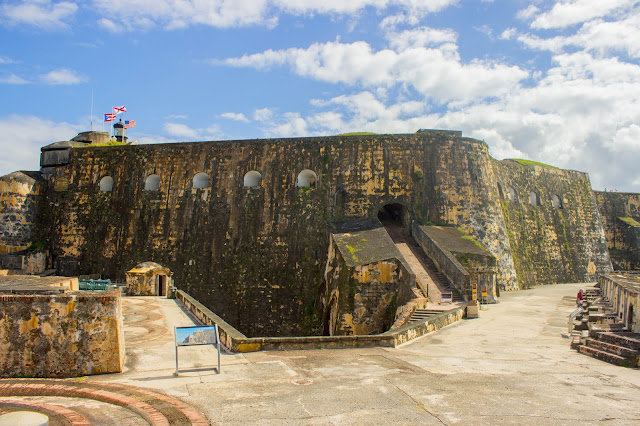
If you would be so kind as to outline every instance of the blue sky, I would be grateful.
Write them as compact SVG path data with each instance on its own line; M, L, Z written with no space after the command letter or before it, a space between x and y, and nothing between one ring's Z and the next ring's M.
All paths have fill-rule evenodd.
M328 135L354 131L382 133L411 133L423 127L462 130L464 135L484 140L495 158L527 158L589 173L595 189L640 192L640 2L636 0L109 0L64 1L48 0L3 0L0 9L0 176L18 169L38 170L39 147L55 141L68 139L89 128L92 90L94 129L102 130L102 114L111 111L111 106L126 105L125 119L135 119L138 126L128 132L131 139L140 143Z

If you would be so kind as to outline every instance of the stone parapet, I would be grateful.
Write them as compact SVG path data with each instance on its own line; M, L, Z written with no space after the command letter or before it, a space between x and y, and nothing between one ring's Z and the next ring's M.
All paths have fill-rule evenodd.
M252 352L264 350L290 350L363 347L395 347L454 323L464 318L466 307L459 307L419 322L413 322L397 329L380 334L372 335L328 336L276 337L248 338L182 290L178 290L176 296L179 301L205 325L218 324L221 342L230 350L234 352Z

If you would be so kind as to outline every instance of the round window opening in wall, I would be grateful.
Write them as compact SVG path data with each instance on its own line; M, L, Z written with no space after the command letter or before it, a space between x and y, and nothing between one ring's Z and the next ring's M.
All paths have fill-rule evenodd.
M533 191L531 191L529 195L529 201L530 205L535 206L539 206L540 204L541 206L539 197L537 193Z
M158 191L160 186L160 178L157 174L152 174L147 177L145 181L145 185L144 190L147 191Z
M199 173L194 176L193 181L193 188L195 189L202 188L206 188L210 186L210 181L209 176L205 173Z
M517 193L514 188L509 187L508 190L508 199L513 202L517 202L518 200Z
M110 176L104 176L100 181L99 185L100 189L100 191L107 192L111 192L113 188L114 182L113 178Z
M561 209L563 208L562 202L560 198L556 195L553 195L552 200L552 201L554 208Z
M246 173L244 177L244 187L256 187L260 186L260 183L262 179L262 175L257 171L253 170Z
M296 182L296 187L316 187L317 183L317 177L316 173L308 169L304 169L306 170L301 171L298 176Z

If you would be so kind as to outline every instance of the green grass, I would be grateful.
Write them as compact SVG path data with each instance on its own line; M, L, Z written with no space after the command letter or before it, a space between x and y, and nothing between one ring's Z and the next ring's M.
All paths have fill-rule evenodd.
M466 240L470 241L479 248L483 250L484 251L486 251L484 247L472 236L468 235L463 235L462 238Z
M558 169L558 167L530 160L522 159L510 159L513 161L517 162L522 165L536 165L549 168Z
M640 227L640 223L630 217L618 217L618 218L627 224L634 227Z

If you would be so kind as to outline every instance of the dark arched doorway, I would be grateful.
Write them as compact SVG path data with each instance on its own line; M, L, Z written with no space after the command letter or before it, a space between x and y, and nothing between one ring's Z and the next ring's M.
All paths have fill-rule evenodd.
M386 227L390 226L395 227L399 227L409 229L411 225L411 215L408 209L400 203L390 203L382 206L378 212L378 218L382 223Z

